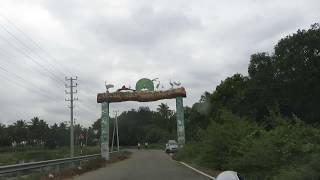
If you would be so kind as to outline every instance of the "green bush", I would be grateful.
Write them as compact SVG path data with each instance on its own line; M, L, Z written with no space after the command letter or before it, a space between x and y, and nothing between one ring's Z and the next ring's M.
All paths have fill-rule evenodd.
M174 154L174 159L178 160L179 161L193 162L195 161L200 162L197 158L199 158L199 154L201 153L201 144L199 143L194 143L190 144L186 144L183 149L180 149L178 153Z
M250 123L228 112L223 112L218 120L211 122L207 130L202 133L202 141L196 143L188 144L174 157L182 160L192 160L205 167L212 168L219 170L224 169L228 163L228 157L234 156L238 154L238 148L240 145L240 140L255 133L259 130L258 126L254 123Z
M291 121L282 121L282 124L269 131L262 131L259 137L242 139L239 148L239 156L233 156L229 158L229 163L227 167L238 170L244 174L248 174L265 177L276 176L284 172L285 171L279 172L280 169L289 169L293 169L289 167L298 165L306 168L310 166L306 165L312 160L314 156L320 155L319 136L319 132L316 128L309 127L300 121L295 120Z
M269 120L272 121L272 127L267 128L263 126L239 117L228 112L222 112L219 118L211 122L209 127L202 135L202 139L200 142L189 144L175 156L176 159L194 163L215 170L234 170L242 174L246 177L255 177L255 179L319 179L320 175L320 163L318 162L320 155L320 131L316 128L307 125L295 117L291 118L284 118L279 115L271 113ZM309 175L311 178L305 176Z
M320 155L318 154L313 156L312 155L310 162L294 165L293 165L290 167L279 170L279 172L274 178L274 179L283 180L288 180L286 179L295 180L315 179L320 179L320 161L319 163Z
M229 157L237 156L239 154L238 150L242 139L246 138L246 137L250 136L260 129L258 127L255 123L249 123L249 122L234 115L228 112L223 112L220 117L217 121L212 121L204 135L204 139L201 144L203 150L199 154L199 159L202 165L210 168L214 168L220 170L227 168L228 161Z

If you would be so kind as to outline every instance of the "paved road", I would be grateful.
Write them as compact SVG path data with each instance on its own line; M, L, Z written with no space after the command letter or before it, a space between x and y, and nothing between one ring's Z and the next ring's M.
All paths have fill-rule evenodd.
M112 164L98 170L86 173L73 179L77 180L208 180L208 178L195 172L192 170L174 161L166 154L162 151L158 150L132 150L133 153L129 159Z

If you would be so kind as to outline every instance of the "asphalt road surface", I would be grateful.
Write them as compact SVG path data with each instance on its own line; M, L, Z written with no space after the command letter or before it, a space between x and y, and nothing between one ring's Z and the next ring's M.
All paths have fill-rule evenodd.
M209 178L199 174L188 168L172 160L171 157L162 151L158 150L132 150L133 153L129 159L112 164L110 164L103 168L99 169L95 171L89 172L82 175L74 178L76 180L208 180Z

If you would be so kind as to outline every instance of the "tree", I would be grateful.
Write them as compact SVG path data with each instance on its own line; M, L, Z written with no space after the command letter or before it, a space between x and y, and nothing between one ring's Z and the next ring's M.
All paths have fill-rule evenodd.
M56 138L57 142L57 146L62 147L62 146L66 146L70 144L70 131L65 122L61 122L59 125L59 126L57 130L57 134Z
M273 56L271 56L266 53L258 53L252 55L248 69L249 77L248 86L244 102L247 102L248 109L246 114L259 121L262 121L266 115L268 115L269 111L278 105L279 101L279 97L278 94L279 90L279 86L276 81L277 75L276 70L277 68L275 64L276 60Z
M265 117L268 116L270 111L278 111L282 114L288 116L295 115L307 122L314 123L320 119L320 112L318 110L320 99L320 28L319 24L313 24L309 30L298 30L297 32L282 39L276 44L274 54L270 55L266 53L257 53L252 55L248 69L249 76L247 77L237 74L224 80L209 97L211 106L211 113L213 118L218 116L219 109L224 108L242 116L248 116L257 121L264 122ZM204 102L208 94L204 94L199 102Z
M95 138L99 140L101 135L101 118L100 118L96 120L92 126L93 131L95 135Z
M204 95L201 95L199 102L202 102L200 103L204 102L209 101L210 95L212 95L208 92L206 91L202 94Z
M288 114L294 114L308 122L317 122L320 118L320 112L318 109L320 101L320 93L319 95L320 87L320 31L319 24L313 24L309 30L299 30L294 34L281 39L275 48L275 54L277 70L277 81L280 87L280 91L279 92L281 100L280 108L283 113Z
M55 122L50 128L48 134L48 136L45 141L45 146L51 149L53 149L57 147L58 143L59 140L57 139L59 136L59 127Z
M237 113L242 114L249 113L248 108L245 101L244 101L248 86L248 81L249 81L248 77L244 76L240 74L236 74L231 77L229 77L225 80L220 83L216 88L216 89L212 94L209 99L210 103L210 109L211 109L210 113L213 118L217 116L220 109L228 109L232 111L233 113Z
M8 131L6 126L0 123L0 146L10 146L10 142L11 143L8 135Z
M157 120L159 127L160 127L168 131L170 132L168 133L172 133L175 127L175 121L173 121L173 118L172 118L174 114L172 110L170 110L169 106L166 104L162 103L158 106L157 111L158 116Z
M14 124L9 126L9 137L10 137L12 141L14 141L19 144L23 142L28 140L28 136L29 132L28 130L27 123L23 120L19 120L14 123Z
M33 117L30 122L28 127L29 129L30 135L29 133L30 138L30 140L29 138L31 144L42 145L44 144L44 142L48 136L49 129L48 125L45 121L41 119L41 120L37 117Z

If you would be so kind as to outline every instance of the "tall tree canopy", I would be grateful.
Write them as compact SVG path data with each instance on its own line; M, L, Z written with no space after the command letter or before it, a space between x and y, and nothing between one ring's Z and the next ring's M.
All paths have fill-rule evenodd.
M320 121L320 111L318 111L320 100L320 24L313 24L309 30L298 30L297 32L282 39L275 45L274 53L270 54L266 53L258 53L251 55L250 63L248 69L248 77L238 74L229 77L218 85L213 93L207 98L208 94L202 97L201 99L209 99L211 106L211 115L218 116L217 112L223 108L227 109L242 116L247 116L259 121L264 121L264 117L268 115L270 111L278 111L284 115L289 116L296 115L304 121L312 123Z

